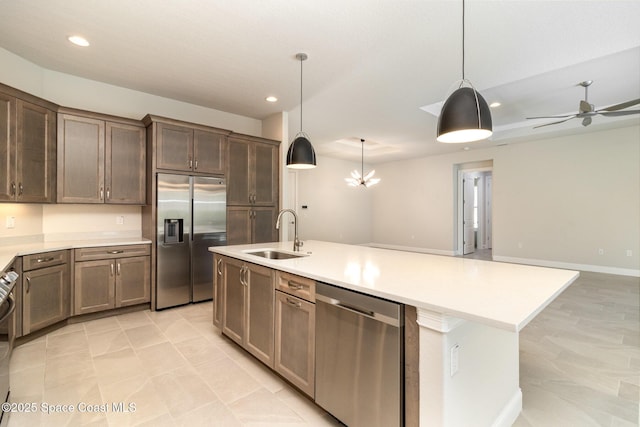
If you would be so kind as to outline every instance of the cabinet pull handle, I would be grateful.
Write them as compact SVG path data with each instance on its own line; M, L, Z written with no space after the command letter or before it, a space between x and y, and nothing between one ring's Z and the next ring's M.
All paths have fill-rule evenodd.
M218 275L222 276L222 259L218 259L217 264L217 271Z
M35 261L38 263L49 262L54 260L56 258L52 257L49 257L45 258L39 258Z
M241 284L246 287L248 286L248 280L247 276L248 272L248 268L245 264L241 269Z
M114 276L114 265L112 262L110 265L110 270L111 276Z
M303 285L297 283L293 281L288 281L288 286L290 289L299 290L303 289Z
M31 284L31 278L30 276L26 276L27 285L26 288L26 293L29 293Z
M16 186L15 182L11 182L11 187L10 192L11 196L15 196L16 194Z
M109 254L119 254L124 252L124 250L111 250L113 251L108 251Z
M117 264L117 275L121 275L121 264L119 261Z
M288 297L287 296L286 300L288 304L293 306L297 308L301 308L301 303L292 299Z
M110 200L110 189L111 188L107 187L106 192L106 199L109 200Z
M100 189L100 195L99 199L102 200L104 199L104 190L101 186Z
M196 158L195 163L195 168L197 171L198 167L198 161Z
M18 195L21 196L23 195L23 192L24 188L22 183L20 182L18 185Z
M189 168L191 169L193 166L193 161L190 157L189 159Z

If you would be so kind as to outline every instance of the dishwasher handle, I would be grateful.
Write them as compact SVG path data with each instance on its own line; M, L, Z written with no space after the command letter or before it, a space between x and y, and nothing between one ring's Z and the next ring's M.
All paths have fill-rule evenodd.
M316 294L316 302L319 301L356 314L362 316L397 327L401 326L399 319L395 318L360 307L323 295Z

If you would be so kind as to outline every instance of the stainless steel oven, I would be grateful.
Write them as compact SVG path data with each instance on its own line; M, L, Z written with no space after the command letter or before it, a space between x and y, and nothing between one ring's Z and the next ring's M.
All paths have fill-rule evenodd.
M9 402L10 376L10 360L15 337L15 312L16 304L12 292L19 274L11 271L0 275L0 401ZM10 413L6 412L0 411L0 426L7 426Z

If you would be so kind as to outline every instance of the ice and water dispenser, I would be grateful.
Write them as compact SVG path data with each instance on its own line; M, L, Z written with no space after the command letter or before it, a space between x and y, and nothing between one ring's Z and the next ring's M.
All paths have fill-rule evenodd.
M184 220L180 218L181 219L164 219L164 243L169 244L182 243L184 237L183 228L183 224Z

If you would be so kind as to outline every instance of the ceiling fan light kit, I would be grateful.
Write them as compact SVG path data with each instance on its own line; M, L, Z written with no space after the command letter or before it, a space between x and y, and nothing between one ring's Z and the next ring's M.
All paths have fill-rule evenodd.
M492 135L492 120L490 110L486 101L481 95L465 77L464 43L465 39L465 1L462 0L462 79L459 83L459 87L447 98L442 108L438 121L437 141L445 143L464 143L486 139ZM470 87L464 86L465 82Z
M288 149L286 161L286 167L293 169L310 169L316 167L316 155L308 136L302 130L302 62L308 58L308 55L304 53L299 53L295 56L300 62L300 130L290 145Z
M345 180L349 186L355 187L362 186L366 188L373 186L380 182L382 180L379 178L373 178L375 171L374 169L365 175L364 170L364 144L365 140L361 138L361 159L362 171L361 175L357 170L351 171L351 177L345 178Z

